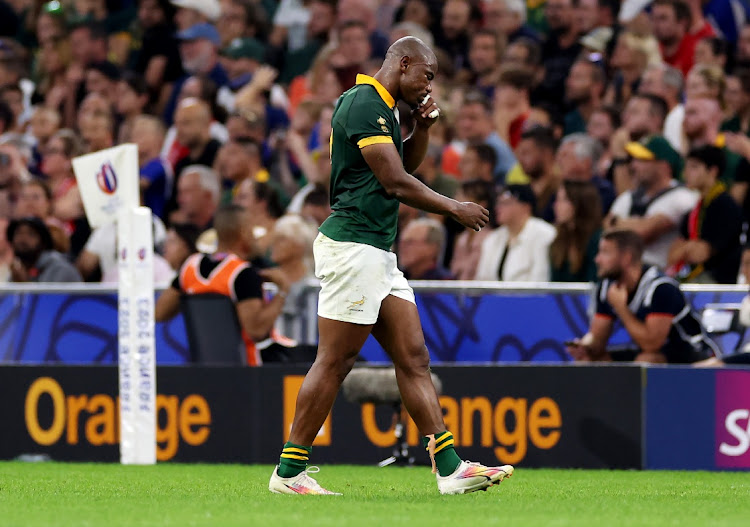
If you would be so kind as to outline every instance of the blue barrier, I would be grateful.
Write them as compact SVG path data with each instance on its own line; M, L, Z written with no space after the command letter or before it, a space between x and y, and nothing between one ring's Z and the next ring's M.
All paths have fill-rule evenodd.
M433 361L437 363L455 362L470 363L503 362L564 362L570 360L564 350L563 340L583 335L587 329L589 296L583 285L520 288L498 283L486 288L469 287L462 289L461 283L451 282L437 286L414 284L426 341ZM0 362L86 364L110 364L116 361L117 339L117 299L112 291L99 289L89 293L84 287L70 293L59 287L53 293L44 290L17 292L8 288L0 290ZM157 362L162 365L184 364L190 359L183 319L178 317L166 324L156 324ZM702 287L686 294L697 309L708 303L738 303L746 293L739 288L709 289ZM388 361L387 355L372 337L364 346L361 356L370 361ZM611 339L612 344L626 344L630 338L620 326ZM732 337L727 337L726 347L733 347ZM310 288L310 294L316 294L316 289Z
M659 368L652 367L647 370L645 417L646 443L645 469L698 470L750 470L750 370L724 369Z

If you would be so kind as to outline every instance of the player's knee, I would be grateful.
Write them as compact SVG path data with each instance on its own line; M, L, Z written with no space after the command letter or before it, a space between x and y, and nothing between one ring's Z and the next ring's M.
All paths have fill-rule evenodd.
M429 353L424 342L420 342L411 346L402 363L402 368L412 373L423 373L429 371Z
M319 367L325 369L328 374L340 383L342 382L354 365L358 352L352 352L341 355L323 354L319 354L315 361Z

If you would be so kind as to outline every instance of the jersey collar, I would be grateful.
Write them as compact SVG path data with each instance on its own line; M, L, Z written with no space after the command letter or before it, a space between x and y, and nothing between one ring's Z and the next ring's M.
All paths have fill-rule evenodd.
M389 108L393 109L396 105L395 101L393 97L383 85L377 80L373 77L363 74L358 74L356 78L356 85L367 84L373 86L376 90L382 99L388 106Z

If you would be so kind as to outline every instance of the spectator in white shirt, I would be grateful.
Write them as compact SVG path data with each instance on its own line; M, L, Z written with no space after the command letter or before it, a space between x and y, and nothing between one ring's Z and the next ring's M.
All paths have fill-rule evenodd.
M492 281L496 280L526 282L541 282L548 281L550 272L549 247L556 234L555 228L543 220L533 217L535 205L535 194L529 185L509 185L505 191L498 197L496 209L497 220L501 226L488 235L483 242L475 279Z
M699 197L697 193L682 186L674 178L682 172L682 158L663 136L650 136L639 142L627 143L626 150L631 157L630 166L637 188L623 192L617 197L604 221L605 228L615 227L634 231L643 238L645 245L643 260L645 264L666 267L669 248L678 236L678 227L682 219L695 205Z

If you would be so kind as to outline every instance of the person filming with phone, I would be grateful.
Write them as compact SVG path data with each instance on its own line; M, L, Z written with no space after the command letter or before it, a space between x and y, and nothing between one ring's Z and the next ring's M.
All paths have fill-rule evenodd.
M707 335L698 316L684 296L677 282L663 273L658 267L643 265L642 260L644 245L640 236L633 231L619 229L603 233L595 260L599 280L592 300L594 313L588 333L579 339L566 343L566 349L576 361L595 361L632 360L649 363L691 363L714 356L717 346ZM635 349L630 352L610 353L607 349L607 343L613 331L615 320L620 321L632 339Z

